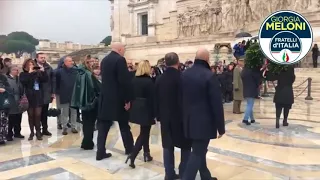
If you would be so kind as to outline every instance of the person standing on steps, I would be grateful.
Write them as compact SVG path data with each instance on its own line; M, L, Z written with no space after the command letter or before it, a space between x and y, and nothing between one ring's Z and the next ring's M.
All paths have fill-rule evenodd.
M30 130L31 132L29 137L28 140L33 140L34 135L36 135L37 140L42 140L41 127L41 113L43 105L44 101L43 103L44 96L42 88L43 88L43 83L46 83L48 80L48 76L43 67L39 67L34 60L30 59L27 59L23 64L22 66L23 72L20 73L20 81L22 84L29 103L29 107L27 111L28 113L28 117ZM36 130L36 134L34 133L34 129Z
M118 121L123 142L125 149L125 154L130 154L132 151L134 143L133 137L130 129L129 122L129 115L127 112L130 108L133 97L132 82L132 77L129 72L126 63L126 59L124 58L125 48L121 43L116 43L111 45L112 50L109 55L104 58L101 63L101 75L102 79L101 92L99 99L98 124L98 128L97 151L96 160L100 160L111 157L113 155L110 153L106 153L106 140L108 133L113 121Z
M10 86L8 87L10 88L12 92L13 98L11 102L11 107L9 111L9 123L8 130L7 141L13 141L13 137L14 138L24 139L24 137L21 133L21 128L22 112L19 107L19 102L23 94L23 88L21 83L20 83L18 75L19 75L19 69L17 65L13 65L9 68L9 72L7 74L7 79Z
M315 68L317 68L318 62L317 62L319 54L319 49L317 44L314 44L313 49L312 47L312 52L313 66Z
M46 61L46 54L42 53L38 53L36 56L36 62L39 67L43 68L48 77L48 81L42 84L43 97L43 101L44 101L41 113L41 121L42 131L42 135L49 136L53 135L52 134L52 133L48 131L48 111L49 105L55 97L55 84L54 80L55 80L53 69Z
M241 102L242 102L244 98L243 97L243 85L241 77L241 74L244 63L244 59L242 56L240 59L239 57L238 63L235 68L233 74L233 99L234 97L233 106L233 113L236 114L241 114Z
M185 71L182 75L183 112L183 124L185 137L192 140L192 154L191 152L182 180L195 180L198 170L200 173L201 179L208 180L217 180L217 178L211 176L209 169L207 168L206 157L208 146L211 139L221 138L224 133L225 135L225 126L224 113L221 94L218 80L216 76L211 72L209 64L209 51L206 49L199 49L196 54L196 58L193 66Z
M72 133L78 133L77 128L77 124L76 120L77 116L77 112L76 109L70 107L72 95L73 95L74 84L75 84L77 74L77 70L74 66L74 64L73 60L70 56L66 56L68 57L65 57L63 67L57 70L55 74L56 76L56 91L58 92L59 96L59 100L61 112L61 117L60 115L63 130L62 135L67 135L68 133L68 127L67 125L69 121L69 118L70 117L71 128ZM69 111L70 112L70 116L69 115Z
M147 162L152 161L153 159L150 154L149 142L151 126L155 124L155 109L154 104L155 106L154 93L154 84L151 78L151 67L148 61L142 60L138 65L135 76L132 81L133 86L134 98L131 105L130 114L130 122L140 125L140 133L136 141L131 154L127 157L126 164L129 159L131 163L128 165L132 168L136 168L134 162L138 154L143 147L144 154L143 152L144 161Z
M182 102L182 93L181 72L178 70L179 66L179 58L177 54L172 52L165 55L165 62L167 69L156 81L156 88L155 92L156 102L156 115L157 119L161 124L161 133L163 152L163 158L165 170L165 180L173 180L182 178L185 171L188 160L191 150L191 140L184 137L183 123ZM175 171L175 165L174 148L176 147L181 148L181 155L179 169L179 176Z
M259 69L252 69L249 67L247 67L246 64L241 73L241 75L243 86L243 96L247 103L243 120L242 122L246 124L247 125L251 125L251 123L255 123L255 120L253 114L254 102L256 98L258 95L258 88L260 84L261 75ZM249 120L250 118L250 122Z
M280 122L279 124L281 114L283 109L283 126L287 126L289 125L288 121L288 117L290 109L292 108L292 104L294 103L294 99L293 84L295 80L295 75L293 66L289 66L285 69L284 69L278 74L270 73L267 68L264 75L268 81L273 81L277 80L277 85L275 89L275 93L273 101L275 103L276 111L276 128L280 128Z

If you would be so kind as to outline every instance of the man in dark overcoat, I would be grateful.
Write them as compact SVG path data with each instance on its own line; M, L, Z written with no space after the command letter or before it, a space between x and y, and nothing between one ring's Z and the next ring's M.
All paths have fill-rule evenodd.
M183 174L187 164L191 149L191 142L184 137L182 120L183 116L182 111L182 97L181 90L182 92L181 81L181 74L179 70L179 58L177 54L172 52L165 55L165 61L167 69L156 81L156 113L158 121L160 121L161 125L161 132L163 151L164 162L165 172L165 180L170 180L179 179ZM179 175L176 174L174 169L175 169L174 147L177 147L181 148L181 161L179 167Z
M129 116L127 112L130 107L130 103L133 98L133 92L131 82L132 78L128 70L126 63L126 59L123 57L125 52L125 47L121 44L117 43L112 45L112 50L109 55L104 58L101 63L101 76L102 78L101 93L98 106L99 110L98 117L98 125L97 154L96 159L99 160L110 157L112 155L106 152L105 144L108 133L113 121L118 121L123 142L125 149L125 154L130 154L132 150L134 142L133 139L129 124Z
M225 129L224 114L220 89L217 77L211 72L209 64L209 51L205 49L199 49L197 52L195 61L193 66L185 71L182 75L183 108L183 121L185 137L192 139L192 152L190 155L188 163L182 179L185 180L194 180L198 171L200 172L201 179L210 180L216 180L217 178L212 177L206 163L206 154L210 139L217 139L217 133L219 133L218 139L225 133Z
M36 56L36 61L38 66L43 68L46 73L48 77L48 81L44 83L43 84L42 88L43 94L43 103L41 113L41 121L42 131L42 135L48 136L52 136L52 134L48 129L48 114L49 104L52 103L53 98L55 98L55 79L53 69L47 62L46 59L46 54L42 53L38 53Z

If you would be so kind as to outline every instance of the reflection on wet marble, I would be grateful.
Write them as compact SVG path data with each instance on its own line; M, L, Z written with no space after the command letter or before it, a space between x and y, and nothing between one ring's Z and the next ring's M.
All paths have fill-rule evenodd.
M275 123L271 125L267 125L263 124L260 122L252 124L249 126L248 126L242 123L238 123L239 127L246 129L250 131L257 132L261 132L265 134L281 136L294 137L292 136L303 138L320 139L320 134L309 131L308 129L313 128L311 127L306 126L302 125L296 124L291 123L288 127L279 126L281 127L278 129L275 128ZM263 119L258 120L261 121L263 121Z
M36 179L40 179L48 177L50 177L50 179L63 180L61 179L78 180L82 180L82 178L74 174L69 172L62 168L55 168L53 169L45 170L34 173L33 173L23 176L11 179L14 180L25 180Z
M224 104L226 124L226 135L218 140L212 140L208 149L207 158L208 167L213 175L222 180L242 179L263 180L277 179L286 180L291 179L295 180L320 179L320 158L319 154L320 144L320 118L319 101L305 102L297 99L289 116L290 127L274 128L275 109L271 97L255 101L254 113L257 123L247 127L241 123L244 114L232 114L232 103ZM61 131L56 129L56 118L49 117L49 130L53 133L53 137L44 137L43 141L16 140L12 142L8 142L6 146L0 146L0 179L37 179L47 180L56 179L78 179L133 180L164 180L164 173L160 129L159 123L152 127L150 141L151 154L155 160L149 163L143 162L142 151L136 159L136 169L132 169L124 163L126 158L120 133L118 123L114 123L106 142L107 151L113 154L112 158L101 161L95 161L96 148L92 151L85 151L79 148L82 140L82 133L62 136ZM22 134L27 136L29 133L26 114L23 115ZM138 136L140 128L136 125L131 124L132 131L135 138ZM176 166L179 164L180 150L175 148ZM94 141L96 145L97 132L94 133ZM245 107L245 101L242 106L242 112ZM198 176L196 180L201 180Z
M28 166L29 166L46 162L51 161L54 159L46 155L42 154L39 155L37 155L26 157L21 158L17 159L10 160L8 161L0 162L0 172L5 171L6 171L23 167Z

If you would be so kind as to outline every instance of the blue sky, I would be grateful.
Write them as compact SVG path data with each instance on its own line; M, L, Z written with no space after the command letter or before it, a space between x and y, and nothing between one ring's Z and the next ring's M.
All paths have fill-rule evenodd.
M110 4L109 0L0 0L0 34L7 34L13 31L25 31L39 39L48 39L61 42L68 41L85 44L97 44L105 37L110 34Z

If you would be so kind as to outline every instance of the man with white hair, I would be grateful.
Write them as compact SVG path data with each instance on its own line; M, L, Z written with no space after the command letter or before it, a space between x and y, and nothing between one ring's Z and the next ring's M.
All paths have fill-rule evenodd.
M101 63L101 73L102 81L98 116L98 128L97 151L96 160L100 160L111 157L111 153L106 153L106 147L105 149L106 140L108 133L113 121L118 121L123 142L125 149L125 154L130 154L133 148L134 143L132 134L130 129L129 122L129 113L127 112L130 108L130 103L133 98L133 90L131 84L132 78L128 70L125 57L123 57L125 52L125 46L119 43L111 44L112 52L103 59Z

